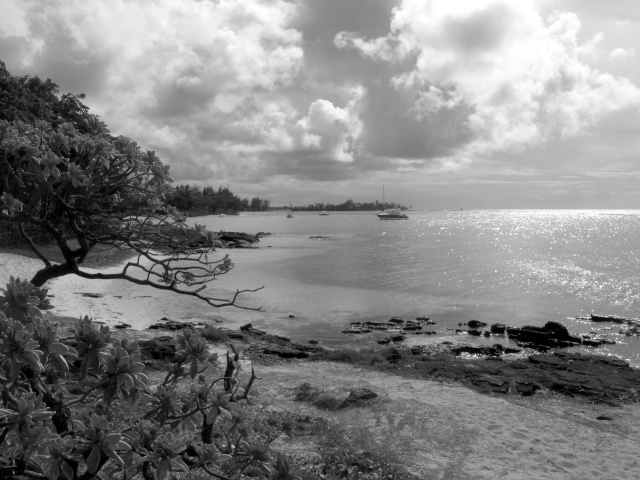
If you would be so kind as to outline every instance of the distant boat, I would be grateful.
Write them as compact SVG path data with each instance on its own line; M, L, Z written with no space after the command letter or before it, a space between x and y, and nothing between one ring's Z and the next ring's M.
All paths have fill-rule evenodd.
M289 214L288 212L286 217L289 218L294 218L294 215L291 211Z
M326 211L322 211L318 214L322 216L329 215Z
M385 209L385 210L376 214L377 217L382 220L395 220L408 219L409 217L398 209Z
M393 208L391 209L385 209L381 212L377 213L376 216L381 220L400 220L410 218L406 214L402 213L400 209ZM386 208L384 184L383 187L383 203Z

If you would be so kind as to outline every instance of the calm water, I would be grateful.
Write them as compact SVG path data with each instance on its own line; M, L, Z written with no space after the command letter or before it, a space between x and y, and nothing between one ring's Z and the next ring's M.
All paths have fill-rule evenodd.
M326 217L313 213L298 213L288 220L283 212L232 217L202 217L194 220L215 231L271 232L275 235L263 239L259 251L233 251L235 288L265 285L264 290L247 298L247 304L266 307L267 313L225 312L223 317L249 321L300 339L315 337L330 343L354 342L353 338L338 333L352 320L385 320L395 315L405 318L428 315L435 321L440 335L451 336L450 328L472 319L516 325L540 325L549 320L561 321L575 334L602 326L574 319L593 312L637 317L640 298L640 211L428 211L411 213L407 221L380 221L371 213L332 213ZM637 340L615 335L619 327L613 326L612 335L621 345L599 350L604 353L615 353L638 364ZM251 264L251 271L242 272L243 260ZM364 344L374 338L359 337ZM319 235L330 238L310 239Z

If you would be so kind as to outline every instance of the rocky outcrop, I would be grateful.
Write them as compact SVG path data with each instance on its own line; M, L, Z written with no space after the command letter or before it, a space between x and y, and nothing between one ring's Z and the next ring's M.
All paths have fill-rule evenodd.
M611 357L562 351L532 355L528 358L506 361L496 356L488 356L486 360L467 359L456 357L462 352L474 352L471 346L441 345L437 348L421 350L414 347L410 351L421 360L413 363L417 375L421 377L457 381L483 392L524 395L532 395L537 391L543 389L575 397L584 398L591 402L618 405L625 402L637 402L640 398L640 371L629 366L627 362ZM479 349L484 347L473 346Z
M506 331L510 338L514 339L519 346L531 348L538 350L547 350L553 348L564 348L581 344L581 338L570 335L566 327L557 322L549 321L542 327L531 326L515 327L507 327Z

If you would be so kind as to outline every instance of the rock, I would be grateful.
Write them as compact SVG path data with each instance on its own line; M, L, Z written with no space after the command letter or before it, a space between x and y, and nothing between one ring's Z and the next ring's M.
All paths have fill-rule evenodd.
M504 334L506 330L506 325L504 324L499 323L495 323L490 326L491 333L498 334Z
M249 244L259 242L259 237L245 233L237 232L220 232L217 234L219 239L225 242L236 243L244 243L242 242L251 243Z
M275 355L281 358L289 359L293 358L302 359L309 357L309 353L294 349L288 348L276 348L268 347L263 350L263 353L269 355Z
M359 404L373 399L379 397L376 393L366 388L360 388L350 392L349 396L345 399L342 406L345 407L354 406L354 404Z
M160 360L173 361L175 357L176 347L176 341L171 337L164 336L149 340L143 340L138 342L143 360L147 360L151 359L156 360Z
M422 326L418 325L410 324L408 324L403 327L403 330L409 331L413 331L422 330Z
M475 329L470 329L466 332L470 335L475 336L481 336L482 334L483 333L479 330Z
M581 339L570 335L566 327L557 322L549 322L542 327L531 326L517 327L507 327L507 334L514 339L519 346L527 347L542 351L546 351L552 348L564 348L581 344Z
M288 317L291 318L296 318L295 315L289 314Z
M480 328L478 327L483 327L487 326L487 323L476 320L472 320L467 323L467 324L470 328L475 329Z
M119 324L114 326L115 329L124 329L131 328L131 325L126 323L121 323Z
M388 337L378 337L377 339L377 343L380 344L384 345L389 343L391 342L391 338L387 336Z
M405 337L404 335L400 334L399 335L395 335L391 336L391 340L394 342L399 342L404 341Z
M429 321L430 319L430 317L426 316L420 316L416 317L416 320L421 321Z
M319 344L322 342L316 339L311 339L307 341L309 342L308 343L315 345Z
M613 419L612 417L604 415L600 415L596 417L597 420L606 421L612 421Z
M391 317L393 318L389 319L389 323L397 324L401 324L405 322L404 321L402 318L398 317Z
M165 323L157 323L152 325L147 328L150 329L158 329L171 331L175 331L193 327L193 325L189 323L183 323L171 320L170 320Z
M629 319L625 317L613 315L603 315L591 314L590 318L591 318L592 321L597 322L608 322L621 323L625 323L629 321Z

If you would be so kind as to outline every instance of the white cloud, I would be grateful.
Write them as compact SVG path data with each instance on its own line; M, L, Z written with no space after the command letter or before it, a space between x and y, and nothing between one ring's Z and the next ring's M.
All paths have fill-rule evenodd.
M351 103L346 110L335 106L329 101L320 99L310 105L308 114L297 122L298 144L300 148L325 154L330 158L340 161L353 161L353 140L358 134L361 127L357 118L351 112L355 102Z
M405 0L394 12L390 34L383 38L368 40L351 33L338 35L335 43L343 48L351 47L374 59L398 62L415 55L415 67L395 76L395 83L401 88L436 85L453 85L459 102L465 101L474 111L467 120L476 137L459 155L482 155L501 150L518 149L544 141L555 135L570 136L579 134L612 112L640 104L640 90L629 81L599 71L581 60L581 55L594 51L603 39L602 35L597 35L584 46L578 43L579 19L572 13L557 13L544 20L539 14L534 1L480 0L469 2L462 0Z
M609 56L616 59L621 59L630 58L635 56L635 48L615 48L614 50L610 52Z

